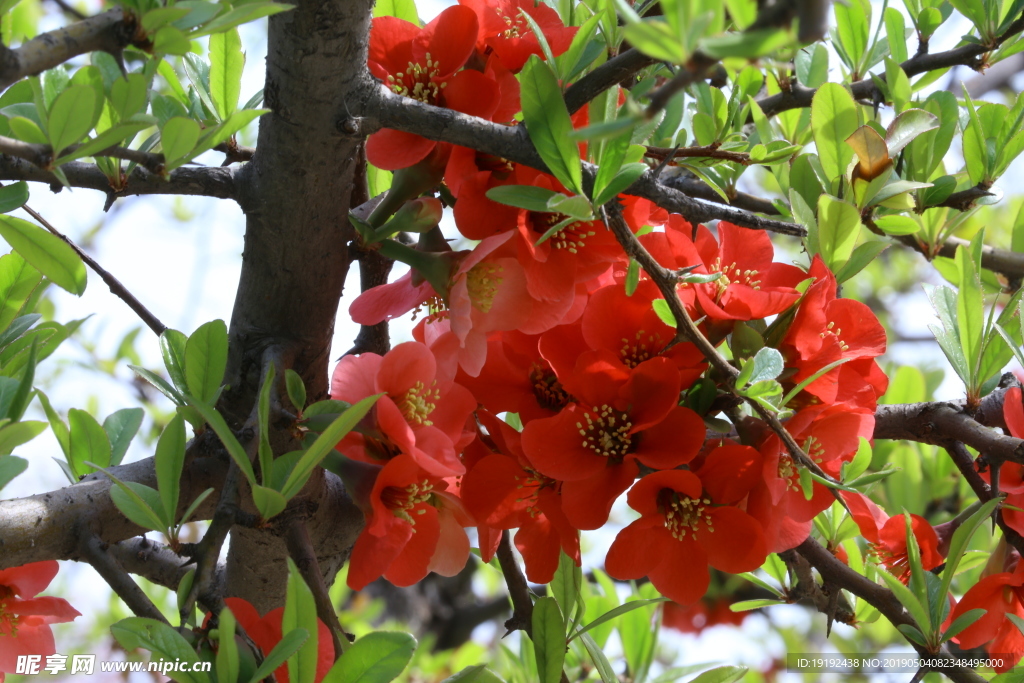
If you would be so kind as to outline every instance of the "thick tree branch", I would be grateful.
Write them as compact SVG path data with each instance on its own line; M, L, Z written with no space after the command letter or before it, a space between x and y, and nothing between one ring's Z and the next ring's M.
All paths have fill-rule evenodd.
M926 52L917 54L900 64L909 78L928 72L958 66L967 66L976 70L984 66L983 56L996 49L1010 38L1024 30L1024 16L1021 16L1008 27L1007 31L996 39L992 45L969 43L947 51L931 54ZM766 116L770 117L787 110L798 108L809 107L816 90L794 83L790 89L757 101ZM873 100L882 94L873 79L868 78L853 83L850 88L854 98L858 100ZM886 77L884 73L876 76L884 81Z
M123 49L130 45L146 48L149 44L144 32L132 14L125 14L120 7L98 15L40 35L15 49L3 48L0 52L0 92L20 79L41 73L79 55L95 51L108 52L120 60Z
M98 190L113 198L138 195L195 195L237 200L236 170L229 168L181 167L172 171L166 179L137 166L129 176L123 177L119 186L115 187L109 178L93 164L82 162L68 162L60 167L72 187ZM61 181L51 173L23 159L0 154L0 180L21 180L48 183L56 192L63 188Z
M22 208L53 234L69 245L87 265L99 275L108 286L111 292L127 304L147 325L158 337L168 328L153 314L111 274L100 266L93 258L83 251L67 237L51 225L48 221L26 204Z
M1024 440L1004 435L978 422L976 418L966 413L962 405L956 403L937 402L931 403L884 405L877 407L874 435L875 439L908 440L945 447L951 441L961 442L982 453L990 464L1008 462L1024 463Z
M4 136L0 136L0 153L7 155L24 159L43 169L49 169L56 157L66 154L71 154L83 145L74 144L61 151L61 155L55 155L51 145L29 143ZM162 174L165 163L163 155L146 152L118 146L112 146L89 155L95 157L111 157L135 162L155 174Z
M548 169L530 141L525 127L501 125L449 109L435 107L396 94L374 80L361 99L351 103L338 121L338 130L357 139L385 127L413 133L427 138L466 146L544 171ZM668 210L682 215L695 224L720 219L745 227L798 236L806 235L806 231L799 225L761 217L733 207L716 205L693 198L659 183L653 172L649 170L623 192L648 199ZM584 175L592 179L596 174L596 166L583 162ZM363 118L352 118L348 112Z
M81 537L80 547L82 558L91 565L114 591L137 616L153 619L167 623L166 618L119 563L107 552L99 538L90 532L84 532Z
M806 559L819 573L826 583L849 591L872 605L895 626L904 625L916 626L914 620L910 617L891 591L884 587L871 581L848 566L834 556L814 539L810 537L796 547L796 551ZM958 666L951 666L940 669L942 673L957 683L982 683L986 680L972 669ZM935 657L945 654L931 655L921 647L910 643L922 656Z
M107 548L107 553L119 563L126 571L143 577L153 583L163 586L172 590L176 590L181 580L195 565L173 551L166 545L152 541L144 536L140 536L112 544Z
M1011 287L1015 289L1024 277L1024 253L983 245L982 250L982 256L981 263L982 267L1003 275L1010 281ZM938 256L954 258L958 246L969 246L969 241L956 237L949 237L937 250L933 250L927 245L921 244L912 234L895 238L901 243L919 252L930 260Z
M575 113L600 93L632 76L642 69L655 63L653 59L639 52L636 48L631 48L602 64L573 84L566 90L564 98L570 114Z
M0 569L51 559L80 559L80 529L89 528L105 543L113 543L139 535L143 530L123 516L110 499L111 481L100 472L85 476L79 483L58 490L29 497L0 501ZM218 458L204 457L206 438L197 438L190 449L181 481L179 514L203 489L221 486L226 469L224 461ZM156 487L156 479L152 457L135 463L109 468L119 479ZM196 513L194 519L208 519L213 510L212 501L206 501Z
M292 558L312 593L318 617L327 625L331 634L336 658L341 657L347 643L347 635L341 625L329 595L328 587L322 573L304 521L299 515L293 515L285 524L284 532L287 547Z

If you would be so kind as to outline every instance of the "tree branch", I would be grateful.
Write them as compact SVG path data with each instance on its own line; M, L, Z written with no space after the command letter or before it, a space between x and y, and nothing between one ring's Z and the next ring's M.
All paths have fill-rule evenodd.
M947 51L931 54L926 52L918 54L901 63L901 67L909 78L931 71L957 66L967 66L978 71L984 64L983 55L996 49L1007 40L1024 29L1024 14L1009 26L1006 32L997 38L992 45L969 43ZM816 90L794 83L790 89L758 100L758 104L766 115L770 117L787 110L806 107L810 105ZM874 100L881 92L873 79L869 78L852 83L850 87L854 100ZM876 76L884 81L886 77L884 73Z
M56 155L50 145L29 143L4 136L0 136L0 153L7 155L24 159L45 170L49 170L56 157L72 153L81 148L83 144L74 144L69 146ZM109 157L132 161L144 167L150 172L158 175L163 173L165 162L163 155L122 147L115 145L88 155L94 157Z
M22 208L45 227L49 231L69 245L87 265L99 275L108 286L111 292L127 304L147 325L158 337L168 328L115 278L92 258L62 233L55 229L48 221L26 204Z
M700 179L689 177L681 172L670 176L662 176L661 183L668 187L678 190L689 196L720 204L724 204L747 211L769 215L779 215L779 211L770 200L741 192L728 192L731 200L727 202L714 190Z
M79 55L95 51L110 52L119 62L124 48L131 45L145 49L151 45L133 14L125 14L120 7L98 15L40 35L15 49L3 48L0 52L0 91L4 90L17 81L25 77L35 75L61 64Z
M895 626L904 625L917 626L890 590L869 580L839 560L812 538L808 538L794 549L807 560L819 573L825 582L849 591L872 605ZM970 668L951 666L937 669L956 683L982 683L986 680ZM910 643L922 655L930 658L947 654L932 655L918 645Z
M318 617L327 625L332 637L336 660L343 654L347 640L347 635L341 625L329 595L328 587L322 573L304 521L299 515L292 515L285 524L285 539L289 552L299 571L312 593Z
M236 171L230 168L181 167L172 171L166 179L137 166L129 176L122 177L120 187L115 187L109 178L93 164L82 162L70 162L60 166L71 186L101 191L114 198L138 195L190 195L207 196L225 199L237 199ZM60 180L50 172L42 169L23 159L0 154L0 180L21 180L48 183L55 192L59 192L63 187Z
M655 63L653 59L639 52L636 48L631 48L602 64L573 84L566 91L564 97L568 109L571 115L579 110L600 93L630 77L642 69Z
M337 121L338 131L353 137L363 137L381 128L390 128L420 135L428 139L463 145L547 172L547 168L534 147L523 126L506 126L448 109L436 107L395 94L374 79L358 102L350 102L348 110ZM730 206L720 206L693 198L660 183L649 169L623 193L648 199L672 212L679 213L695 224L720 219L740 226L798 236L806 235L805 229L795 224L764 218ZM591 181L596 174L595 165L583 162L584 175ZM349 111L362 119L353 118Z
M1011 288L1016 289L1024 277L1024 253L983 245L982 250L982 256L981 263L982 267L1003 275L1009 280ZM954 258L958 246L969 246L969 241L956 237L950 237L936 250L931 250L928 245L921 244L913 235L904 235L894 239L922 254L929 260L939 256L950 258Z
M504 530L499 544L496 553L509 593L513 608L513 614L504 624L507 630L506 635L516 630L522 630L532 637L532 624L533 604L530 594L529 585L515 558L512 548L509 531Z
M112 544L107 548L107 553L127 571L145 578L151 582L176 591L182 578L195 566L165 545L150 540L143 535Z
M950 441L961 442L984 454L989 463L1015 462L1024 464L1024 440L1004 435L982 424L965 412L964 406L956 403L937 402L909 404L881 405L876 409L875 418L874 439L906 440L946 447Z
M708 158L720 159L734 162L745 166L751 163L749 154L745 152L736 152L720 149L718 143L705 146L681 147L677 149L648 146L645 155L647 157L663 160L667 158Z
M166 624L167 620L159 610L131 577L105 549L102 542L95 534L84 530L81 536L80 550L83 559L91 565L114 591L137 616L158 620Z

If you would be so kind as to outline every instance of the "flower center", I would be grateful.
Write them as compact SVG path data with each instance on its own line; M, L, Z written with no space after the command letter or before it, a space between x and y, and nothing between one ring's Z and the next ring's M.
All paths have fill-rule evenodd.
M507 179L514 169L513 163L504 158L488 154L481 152L477 152L475 156L475 164L478 169L482 171L489 171L497 178L501 180Z
M432 80L440 74L439 64L432 60L430 53L425 54L426 66L417 63L409 62L406 71L387 76L387 84L390 89L397 94L415 99L428 104L440 105L442 90L447 86L446 82L437 83Z
M595 231L588 229L593 225L589 223L573 222L563 227L553 234L548 240L554 249L564 249L574 254L584 247L586 238L596 235ZM531 212L531 218L535 230L541 234L545 233L551 228L568 217L557 213L541 213Z
M381 493L381 500L385 507L391 511L394 515L407 521L415 528L415 520L412 515L413 511L417 515L425 513L425 509L413 510L416 506L426 503L431 499L434 486L425 479L420 482L413 483L404 487L388 486Z
M584 411L583 422L577 422L576 427L583 438L582 445L599 455L609 458L611 464L621 463L625 456L630 453L633 445L633 439L630 433L632 425L627 414L614 410L605 404L592 410Z
M429 389L423 382L418 382L406 392L400 403L400 409L408 422L426 426L434 425L428 418L436 407L435 401L439 400L439 390L435 389L436 381L432 382Z
M9 587L4 585L0 585L0 636L7 636L16 637L19 625L22 620L21 616L12 613L7 610L6 605L7 600L14 597L14 591Z
M530 381L534 395L539 405L547 410L558 411L569 403L573 399L565 390L549 366L534 363L530 372Z
M682 540L687 535L696 540L696 531L703 525L713 533L712 520L708 512L711 502L708 498L692 498L670 489L663 489L659 495L660 506L665 518L665 526L676 540Z
M418 305L412 312L412 320L415 321L425 305L427 313L425 319L427 323L432 323L447 318L448 314L448 308L444 301L440 296L435 294L422 304Z
M632 341L627 338L622 338L622 345L619 350L620 358L627 367L634 368L643 362L655 356L663 346L660 335L647 334L644 330L639 330Z
M835 337L840 347L841 351L846 352L850 347L841 339L841 328L835 327L835 322L829 322L823 332L819 333L821 338L823 338L830 334Z
M516 498L516 502L527 502L525 510L532 517L537 517L541 512L537 505L539 494L545 488L558 485L556 481L528 468L524 468L525 476L516 476L517 489L521 490L521 495Z
M785 481L787 490L796 491L801 491L802 489L799 478L798 469L790 454L782 453L779 457L777 472L779 478Z
M714 272L721 272L722 276L714 282L717 286L716 303L720 303L721 299L729 285L735 283L749 286L755 290L760 290L761 280L756 279L759 273L759 270L740 270L735 261L722 268L720 256L714 263L709 271Z
M488 313L493 305L494 298L503 279L497 276L504 270L501 266L488 263L480 263L469 270L467 274L467 287L471 302L478 309L484 313Z
M501 8L495 8L495 10L504 22L507 28L500 34L505 38L515 38L530 34L532 30L528 23L523 18L523 9L519 10L515 17L510 17L503 14Z

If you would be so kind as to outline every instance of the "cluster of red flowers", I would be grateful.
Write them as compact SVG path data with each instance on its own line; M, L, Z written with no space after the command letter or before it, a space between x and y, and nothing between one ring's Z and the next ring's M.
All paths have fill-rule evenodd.
M797 466L778 437L756 419L743 426L746 442L706 436L705 418L712 406L686 399L708 368L703 356L656 313L659 288L643 274L627 294L628 257L602 221L566 221L567 216L504 206L484 196L488 189L509 183L567 192L551 175L475 152L385 129L370 139L369 161L387 170L427 164L455 198L454 220L463 237L481 241L470 251L433 253L443 265L441 279L414 271L362 294L349 310L357 323L372 325L415 309L427 311L414 330L415 341L398 345L383 357L368 353L343 358L333 374L332 398L353 402L376 393L384 394L361 427L338 445L351 462L349 484L369 520L352 553L348 582L356 590L382 575L401 586L414 583L431 571L452 575L463 567L471 544L463 528L475 525L481 556L491 558L503 530L513 529L530 581L550 582L562 550L579 562L579 531L601 528L621 493L640 517L620 532L606 555L606 570L617 579L648 577L665 596L689 605L706 593L709 566L732 573L758 569L768 553L792 548L808 536L812 519L835 499L830 491L817 483L806 495ZM767 234L720 222L714 234L637 197L619 199L627 224L664 267L720 277L709 282L681 282L677 294L709 339L721 344L741 321L763 331L765 318L779 315L777 339L787 369L779 379L787 390L821 373L791 402L788 429L821 469L833 476L856 452L860 437L872 437L875 404L888 382L874 359L885 350L885 332L867 305L836 297L836 279L818 258L808 270L777 263ZM547 6L508 0L463 0L422 29L393 18L375 19L371 33L370 68L398 94L507 123L519 106L512 73L541 50L525 14L541 26L554 55L566 49L573 35Z

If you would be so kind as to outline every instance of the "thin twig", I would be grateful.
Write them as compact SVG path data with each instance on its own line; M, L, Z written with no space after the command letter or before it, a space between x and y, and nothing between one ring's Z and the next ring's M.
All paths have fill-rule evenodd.
M22 208L45 227L49 231L69 245L83 261L99 275L108 286L111 292L127 304L147 325L159 337L168 328L153 314L111 274L103 268L90 256L67 237L59 231L37 212L26 204Z
M289 553L303 578L312 592L318 617L327 625L332 637L336 659L340 658L344 651L347 643L347 635L341 625L329 595L328 588L326 584L304 520L298 515L292 515L286 523L284 536Z
M79 548L82 556L137 616L158 620L166 624L167 620L160 611L138 585L113 557L107 553L101 540L92 532L82 530Z
M720 149L720 145L716 143L711 145L687 147L670 148L647 146L645 156L657 159L692 157L721 159L737 163L745 166L751 163L749 154L745 152L736 152Z
M983 503L992 499L997 495L989 485L985 483L978 472L975 460L966 449L963 444L955 441L950 441L944 447L952 460L979 500ZM1004 521L1001 509L997 510L995 519L1007 542L1011 545L1024 556L1024 538ZM993 483L998 480L998 469L991 473Z
M642 69L655 63L653 59L639 52L634 47L610 59L573 84L566 90L564 98L570 114L575 113L600 93L632 76Z
M500 565L509 593L513 608L513 614L504 624L507 630L506 635L516 630L523 630L532 638L532 623L533 605L527 580L517 562L512 548L509 531L504 530L496 552L496 556Z

